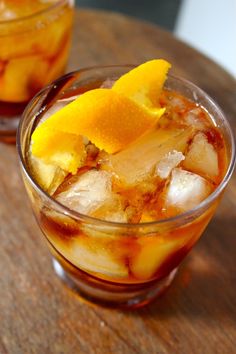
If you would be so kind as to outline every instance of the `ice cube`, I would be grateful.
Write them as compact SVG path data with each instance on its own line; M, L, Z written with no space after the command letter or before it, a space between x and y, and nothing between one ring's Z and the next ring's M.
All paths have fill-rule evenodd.
M7 0L9 1L1 1L0 4L0 21L9 20L15 19L32 15L37 12L44 10L46 7L50 6L52 2L50 1L42 1L36 0L37 1L24 0L12 1Z
M184 109L185 105L184 100L180 97L175 96L171 96L169 102L169 104L172 108L177 109L179 110Z
M219 172L218 161L218 157L217 153L212 144L209 143L205 134L200 131L194 138L192 143L186 156L185 160L183 164L185 168L196 173L202 174L203 176L210 177L216 177Z
M200 176L196 174L183 170L179 168L175 168L172 172L171 178L168 186L167 187L165 198L165 208L172 207L182 210L180 211L186 211L196 206L206 198L210 194L211 190L211 186L209 182Z
M194 108L187 113L185 117L185 122L186 120L187 125L192 126L200 130L203 130L207 125L206 121L203 116L204 114L202 109L198 107L196 108Z
M169 174L171 173L172 169L178 166L180 162L184 160L185 158L182 152L181 152L174 150L165 155L159 162L156 166L155 173L157 175L161 178L164 179L168 178Z
M113 85L115 81L115 79L111 79L110 78L106 79L101 85L100 88L111 88Z
M0 85L0 100L14 102L23 102L28 101L32 94L32 89L36 92L45 84L44 80L49 68L49 64L46 59L40 57L36 55L27 56L16 58L9 61L5 67L4 74L1 80ZM20 85L16 85L16 82L20 82Z
M95 210L111 196L111 189L112 185L111 174L105 171L90 170L79 176L77 181L69 186L69 188L57 195L56 198L59 202L65 205L71 209L81 213L87 214L94 210Z
M168 258L179 249L183 247L186 242L186 240L182 238L165 239L157 236L155 237L149 236L151 237L144 237L140 238L138 242L141 247L138 253L134 255L130 262L130 268L132 273L139 279L147 280L154 276L157 271Z
M159 161L171 151L176 150L184 152L187 146L188 142L192 137L194 131L194 130L191 126L184 130L180 129L171 129L160 128L152 131L146 134L122 151L110 157L109 163L105 162L103 168L110 170L116 174L122 181L128 185L133 185L148 178Z
M106 200L95 210L91 212L90 213L91 216L108 221L116 222L121 223L126 223L128 220L128 218L123 206L120 196L114 193L110 193L110 194Z
M112 174L106 171L91 170L78 177L77 181L73 183L64 191L55 196L56 200L73 210L85 214L106 220L121 222L126 222L127 218L124 213L120 197L112 191Z
M48 109L43 115L41 119L39 124L40 124L46 120L52 115L64 107L68 104L75 100L78 96L71 96L73 97L66 98L59 100L55 103L54 102L53 106Z
M67 244L73 237L81 235L81 225L79 222L68 215L52 209L45 207L41 213L42 227L45 232L52 241L56 241L58 245L63 244Z
M123 278L128 276L128 270L123 260L116 256L116 251L108 247L106 240L103 242L100 240L92 239L82 238L76 238L72 244L67 249L63 250L64 256L72 263L78 267L86 271L94 273L102 274L116 278Z
M110 210L109 205L109 204L106 205L106 210L104 210L103 208L102 213L100 209L100 213L94 213L92 216L108 221L119 223L126 223L128 222L128 218L124 210L123 211L121 206L118 207L118 210Z
M33 175L38 184L47 192L51 195L53 194L58 187L63 181L67 174L67 172L66 172L60 168L54 165L45 163L44 161L40 159L35 157L30 153L29 152L28 158L28 162Z
M119 211L107 213L107 214L104 219L104 220L109 221L120 223L127 223L128 221L127 215L126 214L123 210L119 210Z
M9 9L5 8L4 9L4 4L2 3L0 3L0 21L5 21L12 20L16 18L17 18L17 14L13 11Z

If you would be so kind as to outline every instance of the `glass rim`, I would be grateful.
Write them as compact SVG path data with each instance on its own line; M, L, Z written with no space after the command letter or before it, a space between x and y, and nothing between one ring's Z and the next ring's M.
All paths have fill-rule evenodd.
M58 1L54 3L43 9L31 14L17 18L15 18L7 20L0 20L0 26L9 24L10 25L28 21L29 20L33 19L36 17L46 14L51 11L61 6L62 6L72 0L58 0Z
M92 224L116 228L136 229L141 228L147 228L160 225L166 225L183 221L190 218L193 215L198 212L206 210L209 205L217 198L227 185L233 172L236 160L235 151L235 145L233 133L230 125L223 112L216 102L203 90L187 79L173 75L168 74L167 78L173 79L185 84L192 89L196 90L204 96L217 111L220 116L229 135L231 151L231 156L225 175L221 182L213 192L199 204L193 208L184 212L171 217L149 222L137 223L128 223L109 221L93 217L73 210L62 204L50 196L34 179L28 167L25 163L25 159L22 152L21 145L21 131L23 122L32 103L46 91L51 89L62 78L67 76L69 77L73 75L98 69L127 68L133 67L136 65L106 65L104 66L96 66L88 67L73 71L62 76L45 87L34 96L25 109L19 123L17 131L16 144L21 166L24 172L37 193L50 201L51 205L55 205L57 210L63 213L64 215L69 216L77 220L86 222Z

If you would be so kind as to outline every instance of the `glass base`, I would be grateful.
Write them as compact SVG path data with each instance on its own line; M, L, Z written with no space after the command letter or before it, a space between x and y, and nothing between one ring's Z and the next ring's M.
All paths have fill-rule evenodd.
M152 281L151 283L141 284L126 284L122 285L103 281L96 281L96 287L91 285L88 281L81 280L76 277L70 272L64 269L60 263L53 257L53 267L57 275L73 290L84 299L92 303L107 307L129 309L133 309L142 307L148 304L159 296L169 287L175 276L177 271L176 267L168 276L157 281Z

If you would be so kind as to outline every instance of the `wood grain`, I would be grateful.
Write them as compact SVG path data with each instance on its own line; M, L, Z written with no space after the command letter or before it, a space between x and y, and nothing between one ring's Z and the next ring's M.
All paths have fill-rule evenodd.
M166 294L151 305L138 311L126 312L106 309L89 305L79 300L76 295L66 288L53 272L47 247L33 217L27 197L21 180L16 153L14 146L0 144L0 328L0 354L48 353L125 354L165 354L169 353L186 354L226 354L235 352L236 326L236 297L235 258L236 240L235 236L236 224L236 176L234 175L218 211L201 240L183 264L172 286ZM204 56L177 40L170 34L155 26L137 21L119 14L83 10L77 12L76 17L73 44L69 66L70 71L84 66L112 64L138 63L151 58L162 57L172 62L174 72L191 80L208 92L222 107L236 131L236 81L220 67Z

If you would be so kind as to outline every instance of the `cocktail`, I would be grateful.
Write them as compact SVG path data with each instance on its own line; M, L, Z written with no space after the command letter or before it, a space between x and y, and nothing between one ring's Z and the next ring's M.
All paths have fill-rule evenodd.
M214 213L232 172L235 158L233 137L229 126L221 110L204 92L188 81L166 75L170 65L163 60L153 60L133 69L127 66L85 69L65 76L46 88L31 101L25 112L18 131L18 148L24 180L36 218L50 248L56 273L81 295L97 303L117 307L138 307L148 303L170 285L178 266L200 237Z
M66 66L70 44L71 31L73 14L73 1L69 0L47 0L49 1L37 0L33 1L29 0L17 1L19 0L9 0L0 2L0 139L7 141L14 140L19 117L29 100L44 86L63 74Z

